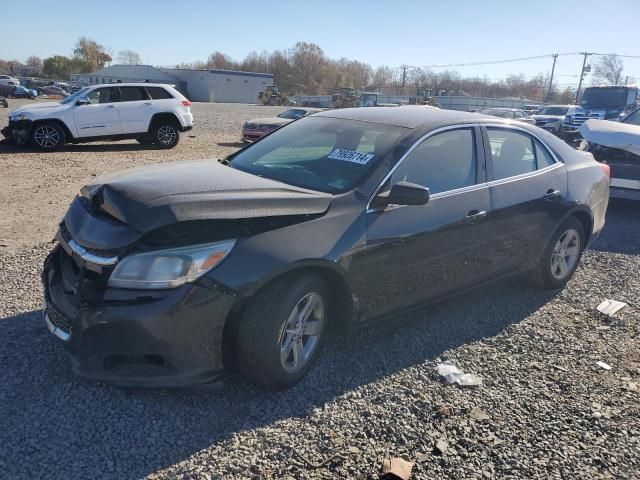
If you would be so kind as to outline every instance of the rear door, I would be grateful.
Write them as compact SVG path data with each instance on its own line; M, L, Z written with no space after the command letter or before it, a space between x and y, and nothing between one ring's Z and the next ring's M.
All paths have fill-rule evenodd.
M366 252L353 268L359 280L354 283L354 289L365 318L383 315L423 301L439 297L474 283L487 274L487 262L483 245L488 239L485 220L490 210L490 193L486 185L483 154L476 141L480 142L480 129L472 127L462 128L458 127L434 134L418 144L398 165L379 191L383 191L399 181L408 181L430 188L431 198L425 206L389 206L383 209L369 209L366 214Z
M566 211L564 200L567 189L567 175L565 165L558 161L547 147L538 139L523 129L516 127L497 126L483 128L484 134L489 176L492 180L490 184L492 223L499 241L495 246L496 268L506 271L510 270L524 262L537 260L542 252L547 240Z
M87 105L79 105L75 106L73 116L77 131L77 137L107 136L121 134L122 130L119 112L119 93L117 87L102 87L91 91L86 96L90 103Z
M153 113L153 103L147 92L143 86L122 86L120 89L121 100L120 109L120 115L124 134L143 133L148 130L149 120Z

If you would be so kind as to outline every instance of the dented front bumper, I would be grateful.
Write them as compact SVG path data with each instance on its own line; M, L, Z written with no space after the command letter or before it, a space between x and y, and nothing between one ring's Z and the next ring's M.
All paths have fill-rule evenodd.
M0 131L0 133L8 140L20 144L24 144L28 143L32 124L31 120L11 120L7 126Z
M187 284L173 290L143 291L105 288L97 299L95 290L100 290L98 274L87 269L58 245L45 262L43 277L45 304L44 309L45 321L49 329L68 352L73 369L78 375L96 380L130 386L163 387L177 387L209 383L218 379L223 369L223 331L225 321L236 301L235 294L214 285ZM94 294L85 301L83 291L89 287Z

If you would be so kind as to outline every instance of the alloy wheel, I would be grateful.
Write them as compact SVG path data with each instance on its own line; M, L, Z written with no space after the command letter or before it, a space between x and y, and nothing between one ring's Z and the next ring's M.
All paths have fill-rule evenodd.
M553 277L558 280L563 280L572 272L576 265L580 252L580 235L575 229L569 229L562 234L556 243L551 256L551 272Z
M173 126L169 125L165 125L158 129L157 138L160 143L164 145L171 145L175 140L177 136L177 131Z
M318 293L310 292L303 296L294 307L283 326L280 338L280 356L282 367L289 373L299 372L309 361L318 344L323 329L325 318L325 308L322 296Z
M34 133L34 139L37 145L42 148L53 148L57 146L60 141L60 135L56 129L48 125L43 125L37 127Z

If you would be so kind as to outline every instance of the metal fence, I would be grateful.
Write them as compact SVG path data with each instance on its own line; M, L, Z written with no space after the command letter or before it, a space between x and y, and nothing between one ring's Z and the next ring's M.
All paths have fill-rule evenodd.
M532 103L528 101L513 99L505 99L482 97L456 96L437 96L435 97L443 109L447 109L463 111L482 110L493 107L523 108L525 104ZM331 108L331 96L325 95L321 96L297 96L293 97L296 101L297 105L301 106L305 105L326 108ZM397 104L401 105L409 103L411 96L388 96L380 95L378 98L378 103Z

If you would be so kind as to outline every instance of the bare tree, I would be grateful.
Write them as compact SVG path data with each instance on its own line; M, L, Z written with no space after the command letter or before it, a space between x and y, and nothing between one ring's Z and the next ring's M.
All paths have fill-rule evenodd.
M140 65L142 62L140 55L136 52L132 50L128 49L124 50L118 52L117 59L118 63L128 65Z
M624 65L621 59L616 54L602 55L594 64L594 77L611 85L620 85L622 78L622 74L624 69Z
M38 68L42 68L43 66L43 62L41 58L31 55L33 56L28 57L26 61L26 66L31 67Z

